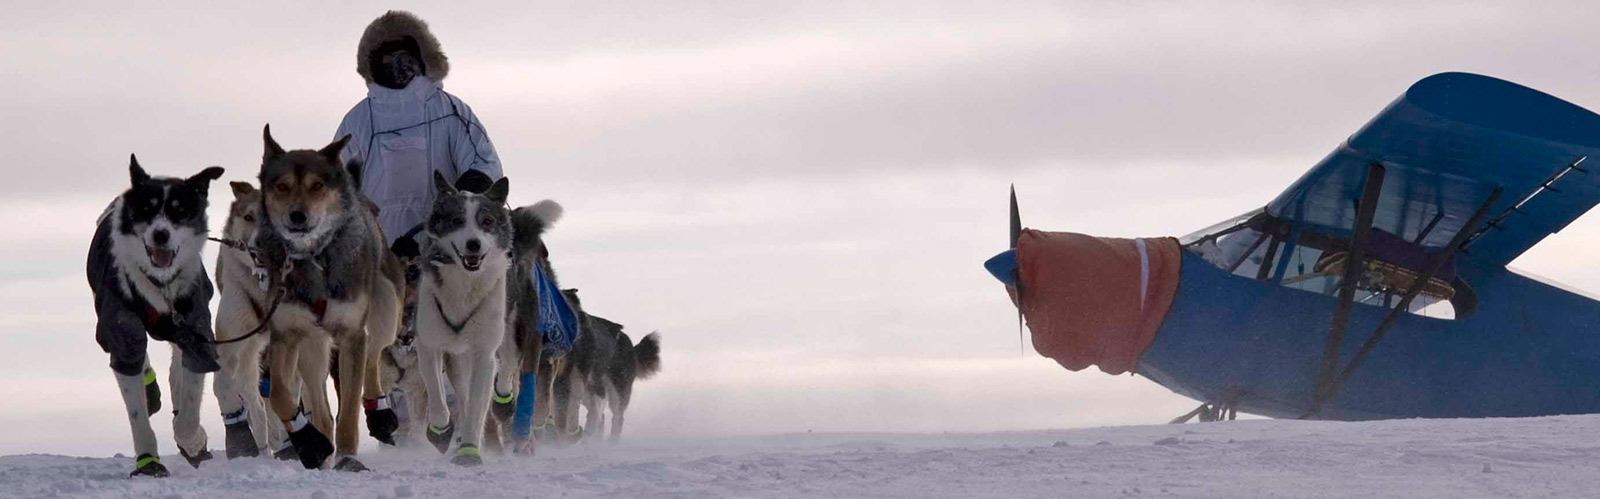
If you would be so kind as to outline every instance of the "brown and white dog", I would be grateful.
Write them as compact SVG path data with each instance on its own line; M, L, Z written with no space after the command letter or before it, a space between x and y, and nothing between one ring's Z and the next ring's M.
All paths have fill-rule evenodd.
M357 189L357 181L339 161L339 154L350 138L346 136L321 149L286 151L272 139L269 127L264 130L265 153L258 179L262 188L260 226L253 241L269 274L269 297L281 291L281 302L275 312L269 310L271 338L271 409L283 419L298 457L306 468L321 468L336 449L335 470L358 471L367 469L357 459L359 411L363 394L380 406L388 389L382 385L379 355L394 340L401 309L399 294L404 285L404 272L397 258L389 251L376 218ZM337 347L339 386L344 387L335 424L323 382L329 375L330 354ZM337 449L328 441L327 433L335 434ZM303 398L309 414L296 406Z
M263 449L278 450L279 445L288 445L286 433L266 406L259 390L262 358L269 341L269 334L258 334L240 339L260 326L269 303L264 270L257 266L251 254L243 248L224 246L218 252L215 283L220 295L215 331L221 343L216 346L222 370L214 377L214 390L225 424L227 458L254 457ZM234 196L223 231L225 241L251 241L260 223L261 193L247 182L229 182Z

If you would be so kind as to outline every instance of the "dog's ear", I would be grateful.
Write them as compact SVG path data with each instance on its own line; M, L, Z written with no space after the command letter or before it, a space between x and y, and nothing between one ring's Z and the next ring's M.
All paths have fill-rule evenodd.
M214 180L219 179L224 173L224 168L217 166L213 166L204 169L200 172L186 179L185 183L195 190L203 197L207 195L209 190L209 183Z
M351 139L351 134L346 134L318 151L322 155L337 164L339 161L340 155Z
M130 178L133 185L138 185L150 180L151 177L144 171L137 161L136 156L130 153Z
M235 197L242 197L252 193L256 190L253 185L247 182L234 181L229 183L230 186Z
M439 171L435 170L433 173L436 194L441 195L453 195L457 193L456 189L451 184Z
M572 305L577 306L581 303L578 294L579 289L574 288L562 290L562 293L567 300Z
M420 254L420 249L418 244L413 238L407 237L401 237L395 241L391 247L391 251L397 256L403 259L416 259Z
M273 160L282 156L285 152L283 148L272 138L270 131L270 124L267 124L264 128L263 134L265 146L263 159L263 163L269 163Z
M498 180L486 191L485 196L494 203L500 204L504 204L508 198L509 182L505 176Z
M350 183L359 191L362 186L362 178L361 173L364 165L362 161L353 158L345 164L345 169L350 179Z

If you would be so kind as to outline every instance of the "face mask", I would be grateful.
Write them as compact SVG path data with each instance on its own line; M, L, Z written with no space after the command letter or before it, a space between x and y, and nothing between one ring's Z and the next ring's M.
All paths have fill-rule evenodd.
M379 63L374 66L372 75L375 82L387 88L398 89L404 88L418 75L424 72L422 63L411 51L399 50L378 57Z
M404 89L416 76L426 74L426 66L421 59L422 50L414 39L408 36L400 39L385 41L369 53L369 64L373 81L385 87L395 89Z

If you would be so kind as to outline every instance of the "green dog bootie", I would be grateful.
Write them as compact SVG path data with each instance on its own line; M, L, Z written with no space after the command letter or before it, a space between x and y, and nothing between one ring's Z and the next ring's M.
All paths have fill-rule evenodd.
M478 447L471 444L463 444L457 451L456 455L451 460L452 463L460 466L469 467L477 466L483 463Z
M136 461L136 469L129 474L130 478L140 476L147 476L157 478L163 478L169 476L168 470L161 464L158 457L148 454L140 454Z

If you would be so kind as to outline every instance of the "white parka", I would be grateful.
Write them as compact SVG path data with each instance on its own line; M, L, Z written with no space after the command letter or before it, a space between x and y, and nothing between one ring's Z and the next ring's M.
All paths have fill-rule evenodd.
M443 90L441 80L448 74L448 62L438 44L421 20L405 12L391 11L369 25L358 47L358 71L367 81L368 97L355 105L345 116L334 135L335 140L347 134L353 137L342 153L342 160L362 160L361 191L378 205L380 223L390 243L426 220L433 202L433 172L438 171L452 181L469 169L480 170L494 180L503 176L499 158L484 128L469 106L459 98ZM367 67L368 53L384 42L410 36L419 42L427 68L425 75L416 76L404 89L391 89L374 83Z

